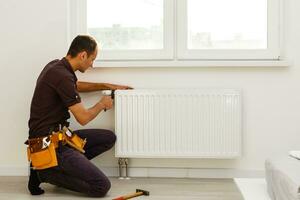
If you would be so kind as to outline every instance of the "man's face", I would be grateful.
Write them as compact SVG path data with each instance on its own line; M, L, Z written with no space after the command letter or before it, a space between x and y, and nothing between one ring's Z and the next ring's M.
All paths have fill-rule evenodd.
M79 71L83 73L90 67L93 67L93 63L97 56L98 51L96 47L96 49L89 57L87 53L88 52L82 52L82 57L80 66Z

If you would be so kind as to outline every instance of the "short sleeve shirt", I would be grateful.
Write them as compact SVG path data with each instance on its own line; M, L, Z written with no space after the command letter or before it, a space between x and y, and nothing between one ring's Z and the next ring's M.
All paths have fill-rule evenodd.
M54 127L64 122L70 118L69 109L67 109L71 106L81 102L81 99L78 93L76 84L77 78L70 64L66 58L62 58L61 60L54 60L47 64L42 71L38 78L32 100L31 105L30 114L30 118L28 123L29 127L29 138L44 136L50 134Z

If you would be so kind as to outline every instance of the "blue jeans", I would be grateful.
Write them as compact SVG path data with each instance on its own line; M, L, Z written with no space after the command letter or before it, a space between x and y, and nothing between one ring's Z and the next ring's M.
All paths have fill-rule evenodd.
M109 179L90 161L93 158L110 149L115 145L116 137L114 133L108 130L100 129L85 129L81 130L73 131L82 138L86 138L87 142L84 148L85 153L83 154L67 145L61 147L63 148L55 150L57 151L58 166L47 169L41 170L37 170L41 182L45 182L74 191L86 194L86 195L94 197L102 197L106 195L111 186Z

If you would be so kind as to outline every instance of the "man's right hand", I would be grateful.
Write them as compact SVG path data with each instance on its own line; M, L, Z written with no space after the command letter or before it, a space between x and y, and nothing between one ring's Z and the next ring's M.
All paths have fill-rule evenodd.
M83 126L85 125L96 117L101 111L102 110L111 109L113 105L113 101L111 97L112 96L103 96L101 100L92 107L88 109L85 109L82 103L82 102L75 104L69 107L69 109L72 113L77 121L78 122Z
M103 96L101 100L100 99L100 103L101 103L105 106L105 110L107 110L111 109L113 105L113 101L111 97L112 96Z

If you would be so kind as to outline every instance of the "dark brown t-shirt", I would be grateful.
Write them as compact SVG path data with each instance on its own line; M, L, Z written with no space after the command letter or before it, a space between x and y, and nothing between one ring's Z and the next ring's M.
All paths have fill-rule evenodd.
M38 78L35 89L31 104L30 114L30 118L28 123L29 127L29 138L44 136L50 134L54 127L56 127L71 117L67 108L82 101L77 91L77 85L76 87L77 78L69 62L64 58L62 60L56 60L52 61L45 66Z

